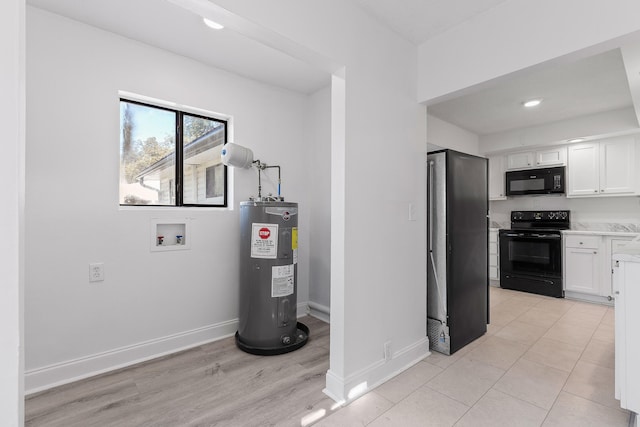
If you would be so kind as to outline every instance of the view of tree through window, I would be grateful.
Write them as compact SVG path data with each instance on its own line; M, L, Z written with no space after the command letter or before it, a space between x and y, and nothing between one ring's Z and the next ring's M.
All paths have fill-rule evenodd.
M221 147L226 141L226 122L210 118L126 100L121 100L120 105L120 205L158 205L181 206L185 205L226 206L226 168L221 162ZM211 167L216 169L215 181L211 176Z

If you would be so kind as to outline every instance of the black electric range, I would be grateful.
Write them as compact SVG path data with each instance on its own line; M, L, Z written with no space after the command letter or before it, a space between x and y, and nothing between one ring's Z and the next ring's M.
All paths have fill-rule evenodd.
M511 229L499 229L500 275L500 287L505 288L556 297L563 297L562 266L562 239L561 230L570 229L570 211L511 211Z

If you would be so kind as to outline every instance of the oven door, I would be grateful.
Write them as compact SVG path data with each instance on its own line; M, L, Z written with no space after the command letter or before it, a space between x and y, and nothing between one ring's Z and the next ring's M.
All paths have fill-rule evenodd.
M526 231L500 230L500 264L501 272L517 275L537 276L557 278L562 278L562 254L561 233L549 232Z

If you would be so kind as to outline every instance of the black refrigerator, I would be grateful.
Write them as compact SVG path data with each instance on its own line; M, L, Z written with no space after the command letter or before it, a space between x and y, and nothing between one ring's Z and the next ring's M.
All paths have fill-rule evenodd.
M488 238L488 159L450 150L442 150L428 153L427 200L428 217L427 232L428 257L427 268L427 332L431 349L446 354L452 354L486 333L489 319Z

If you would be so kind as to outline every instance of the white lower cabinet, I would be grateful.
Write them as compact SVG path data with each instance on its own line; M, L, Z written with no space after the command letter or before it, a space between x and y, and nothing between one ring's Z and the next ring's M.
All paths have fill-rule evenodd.
M564 234L564 283L565 297L609 304L613 304L612 273L612 255L631 240L634 236L596 235L586 232L582 234Z
M489 229L489 245L488 249L489 253L489 279L494 280L499 280L499 263L498 240L498 229Z
M640 362L640 336L636 328L640 323L640 288L638 284L640 280L640 251L635 249L626 254L615 255L613 272L613 277L615 300L615 397L620 400L620 407L638 413L640 412Z
M576 235L570 235L565 237L565 291L569 291L596 295L600 294L600 242L601 238L598 236Z

